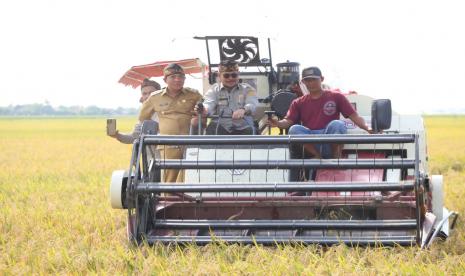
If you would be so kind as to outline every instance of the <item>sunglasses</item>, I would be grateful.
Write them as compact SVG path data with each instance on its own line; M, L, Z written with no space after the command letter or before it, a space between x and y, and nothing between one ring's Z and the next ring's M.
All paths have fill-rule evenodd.
M237 78L239 74L237 73L223 73L222 76L227 79L228 78Z

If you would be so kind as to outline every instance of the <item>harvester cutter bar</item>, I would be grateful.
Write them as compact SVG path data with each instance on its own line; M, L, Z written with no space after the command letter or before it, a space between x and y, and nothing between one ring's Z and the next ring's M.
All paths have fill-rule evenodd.
M146 240L148 244L154 244L158 242L165 243L193 243L199 245L205 245L217 241L221 241L229 243L254 244L272 245L281 244L318 244L331 246L343 243L347 245L358 246L377 246L381 245L386 246L394 246L398 245L405 246L410 246L416 244L416 237L408 235L406 236L372 237L337 238L337 237L309 237L305 236L288 237L246 236L224 236L218 237L204 236L191 237L193 236L176 236L172 237L168 236L147 236Z

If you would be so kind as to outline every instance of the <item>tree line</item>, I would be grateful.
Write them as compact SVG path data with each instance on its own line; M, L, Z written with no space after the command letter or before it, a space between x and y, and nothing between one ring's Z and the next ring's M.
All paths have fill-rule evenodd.
M121 107L115 108L103 108L96 106L62 106L54 107L47 103L44 104L40 103L34 103L36 104L15 105L11 105L4 107L0 107L0 116L96 116L103 115L101 116L114 115L135 115L139 112L137 108L125 108Z

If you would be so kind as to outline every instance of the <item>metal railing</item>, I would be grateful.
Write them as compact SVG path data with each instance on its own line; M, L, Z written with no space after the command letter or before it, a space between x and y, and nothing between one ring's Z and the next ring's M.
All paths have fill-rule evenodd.
M368 245L382 244L387 245L409 245L417 243L421 240L420 222L420 204L418 194L421 176L419 168L418 136L414 134L379 134L375 135L322 135L300 136L258 136L254 135L226 136L187 136L143 135L134 144L130 168L126 198L130 201L129 216L135 216L136 221L132 229L137 240L145 240L150 243L161 242L191 242L202 244L214 241L217 237L198 234L200 230L228 229L243 230L242 234L231 235L225 234L218 237L228 242L275 244L285 242L317 243L330 245L343 242L347 244ZM207 192L220 194L226 192L234 193L281 192L352 192L350 191L373 192L410 192L415 194L415 218L380 220L368 219L364 220L286 219L239 220L190 218L159 218L156 213L158 209L165 210L170 208L171 204L183 206L183 198L179 196L179 203L162 203L163 195ZM415 144L414 158L358 159L278 159L256 160L251 153L249 160L216 160L150 159L147 154L150 146L214 146L249 146L251 151L259 144L270 147L309 144ZM317 182L255 181L241 183L233 182L218 183L214 182L194 183L165 183L154 179L153 172L168 169L221 170L236 169L259 170L288 170L297 168L312 169L390 169L413 170L414 179L395 182L376 181L372 182L349 181L329 182ZM332 236L323 231L321 237L308 236L307 230L323 230L350 231L339 237ZM268 237L259 231L286 229L296 231L292 236L282 236L278 233ZM152 233L155 229L177 229L181 231L178 236L169 236ZM376 230L367 236L351 236L352 230ZM209 208L207 203L201 201L194 203L190 199L188 204L197 204L195 208ZM279 211L280 206L285 203L281 202L272 206ZM157 210L153 205L162 204ZM383 149L375 146L373 151ZM273 196L268 199L273 204ZM185 233L198 233L189 235Z

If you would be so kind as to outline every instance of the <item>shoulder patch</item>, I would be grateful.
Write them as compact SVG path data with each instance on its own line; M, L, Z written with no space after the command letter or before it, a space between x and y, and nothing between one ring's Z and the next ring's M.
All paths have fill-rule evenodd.
M242 88L246 91L247 91L247 95L254 95L254 92L256 95L256 89L254 87L247 83L241 83Z
M251 89L247 91L247 97L250 97L257 96L257 94L255 90Z
M195 93L199 93L198 90L192 88L186 87L184 87L184 88L186 92Z
M255 89L248 83L244 82L239 84L241 85L241 86L248 89Z

